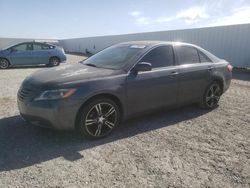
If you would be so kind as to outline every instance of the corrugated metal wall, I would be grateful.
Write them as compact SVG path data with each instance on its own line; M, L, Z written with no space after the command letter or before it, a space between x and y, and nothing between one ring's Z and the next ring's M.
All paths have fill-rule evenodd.
M59 42L58 40L50 39L27 39L21 38L23 39L19 38L0 38L0 49L1 49L14 45L18 43L25 42L35 41L40 42L46 42L54 44L58 44Z
M28 41L30 41L33 39L26 39L12 38L0 38L0 49L2 49L15 44Z
M144 40L153 40L176 41L188 42L191 43L196 44L206 49L219 57L228 61L233 65L239 67L250 67L250 24L243 24L241 25L236 25L215 27L183 30L167 31L157 32L143 33L122 35L81 38L60 40L59 45L64 47L65 51L72 52L79 52L84 53L86 49L90 52L95 53L110 45L118 43L127 41ZM17 43L27 41L31 41L32 39L3 38L2 38L0 38L0 49Z
M181 30L167 31L157 32L143 33L122 35L108 36L81 38L61 40L60 43L64 47L65 51L72 52L82 52L84 53L86 49L91 52L95 53L110 45L126 41L147 40L179 41L191 43L196 44L206 49L214 54L219 57L228 61L233 65L239 67L250 67L250 24L244 24L240 25L223 26L205 28L191 29Z

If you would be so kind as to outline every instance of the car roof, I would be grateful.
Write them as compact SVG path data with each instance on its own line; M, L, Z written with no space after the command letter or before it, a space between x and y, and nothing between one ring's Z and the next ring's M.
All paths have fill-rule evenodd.
M150 47L163 44L168 45L184 45L195 46L195 45L188 43L181 42L167 41L149 41L145 40L147 41L132 41L120 43L120 44L124 45L122 44L127 45L144 45Z
M220 61L220 59L211 53L204 49L199 46L189 43L182 42L166 41L153 41L147 40L145 41L131 41L118 44L121 45L140 45L145 46L145 50L141 52L144 53L147 49L152 48L155 46L162 45L166 45L179 46L183 46L181 45L196 47L194 48L198 49L204 53L214 62Z
M22 44L32 44L30 43L35 44L41 44L48 45L55 46L55 45L45 42L41 42L31 41L28 41L19 43L16 44L12 46L14 46Z

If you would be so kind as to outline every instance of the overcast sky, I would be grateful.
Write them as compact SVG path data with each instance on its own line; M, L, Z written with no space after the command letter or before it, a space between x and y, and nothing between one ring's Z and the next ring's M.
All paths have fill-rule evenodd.
M250 23L250 0L182 0L169 1L165 0L0 0L0 8L1 22L0 37L35 38L53 38L58 39L83 37L122 34L155 31L181 29L235 24Z

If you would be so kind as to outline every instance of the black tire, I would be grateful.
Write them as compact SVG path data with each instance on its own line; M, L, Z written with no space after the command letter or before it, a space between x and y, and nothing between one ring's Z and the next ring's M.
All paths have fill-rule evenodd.
M110 134L118 125L120 121L120 112L119 108L115 102L114 101L107 98L100 98L91 101L86 104L79 112L78 117L78 121L76 127L79 132L81 135L90 139L96 139L104 137Z
M49 64L47 65L52 66L59 66L60 64L60 59L57 57L51 57L49 61Z
M220 83L216 81L214 81L208 86L203 95L202 99L200 103L200 107L207 109L213 109L217 107L220 99L220 97L222 93L222 89Z
M4 58L0 58L0 69L5 69L9 68L10 64L8 60Z

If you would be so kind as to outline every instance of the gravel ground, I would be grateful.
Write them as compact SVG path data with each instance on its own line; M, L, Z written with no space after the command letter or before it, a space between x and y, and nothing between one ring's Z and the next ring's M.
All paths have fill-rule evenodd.
M239 75L235 78L244 78L240 80L234 79L229 90L222 96L219 107L213 111L202 110L194 106L189 106L179 109L166 111L140 117L129 121L120 126L112 135L101 140L91 141L81 138L75 132L61 132L32 126L22 121L18 114L16 102L16 92L21 82L26 76L41 68L15 68L7 70L0 70L0 79L1 92L0 101L0 187L112 187L250 187L250 77L249 73L243 76ZM68 58L72 63L84 58L84 57L69 55Z

